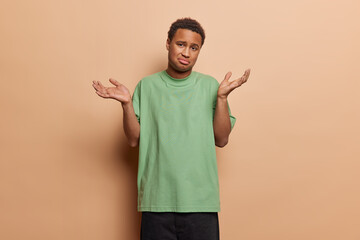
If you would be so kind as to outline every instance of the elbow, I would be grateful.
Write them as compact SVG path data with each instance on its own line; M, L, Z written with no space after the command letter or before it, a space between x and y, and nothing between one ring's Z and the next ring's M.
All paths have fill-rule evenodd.
M218 147L222 148L226 146L228 142L228 139L225 139L221 141L215 141L215 145Z
M138 145L139 144L133 143L129 143L130 147L137 147Z
M139 146L139 139L135 139L137 140L127 142L129 143L130 147L135 147Z

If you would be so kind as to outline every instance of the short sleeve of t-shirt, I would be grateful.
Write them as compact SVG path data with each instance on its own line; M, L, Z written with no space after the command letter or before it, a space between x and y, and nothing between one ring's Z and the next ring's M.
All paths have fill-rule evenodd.
M140 123L140 108L141 86L141 81L139 81L139 82L136 86L132 97L132 101L135 114L139 123Z
M229 114L231 126L231 128L232 130L234 126L236 121L236 118L232 115L230 107L228 102L227 102ZM213 105L213 119L215 115L216 104L217 102L217 94L214 94ZM214 84L213 86L214 90L212 91L217 92L219 85L220 85L216 79L214 77L213 81L214 79Z

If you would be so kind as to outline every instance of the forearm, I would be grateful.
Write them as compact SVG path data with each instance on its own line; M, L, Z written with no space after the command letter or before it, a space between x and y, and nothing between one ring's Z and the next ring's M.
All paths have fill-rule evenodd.
M222 98L218 97L217 100L215 112L214 117L213 125L215 140L215 145L219 147L223 147L227 144L229 135L231 131L231 124L230 119L227 102L227 98Z
M128 142L130 146L134 147L138 146L139 142L140 134L140 125L135 114L132 102L131 100L130 102L126 104L122 104L123 110L123 127L126 137L127 135Z

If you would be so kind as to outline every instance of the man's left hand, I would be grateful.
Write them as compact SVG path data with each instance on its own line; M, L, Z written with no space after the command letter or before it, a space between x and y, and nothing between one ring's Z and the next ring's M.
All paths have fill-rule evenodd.
M247 69L242 77L232 81L229 81L230 78L232 74L233 73L229 72L226 74L224 79L219 86L218 90L217 97L222 98L227 98L227 97L230 93L232 91L236 88L241 86L242 84L246 82L250 74L250 69Z

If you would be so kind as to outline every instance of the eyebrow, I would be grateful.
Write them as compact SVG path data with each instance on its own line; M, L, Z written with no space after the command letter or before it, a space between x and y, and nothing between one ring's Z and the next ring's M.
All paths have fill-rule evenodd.
M175 43L188 43L185 41L178 41ZM195 46L199 47L199 45L195 43L190 44L193 45L197 45Z

